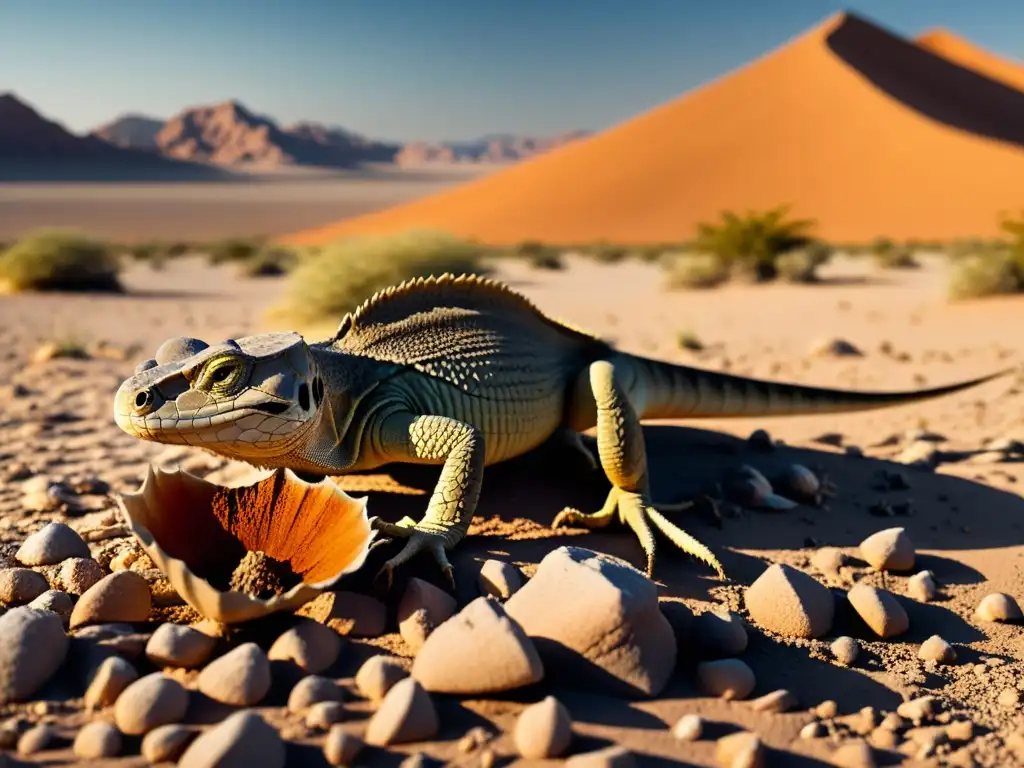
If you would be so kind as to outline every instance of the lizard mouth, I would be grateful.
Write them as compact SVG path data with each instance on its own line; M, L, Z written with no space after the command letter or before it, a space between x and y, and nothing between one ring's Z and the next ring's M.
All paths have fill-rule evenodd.
M293 408L289 402L270 401L212 415L168 418L156 412L141 416L119 410L115 415L118 426L125 432L139 439L162 443L172 443L202 447L238 448L241 456L257 455L291 445L310 420L283 415Z

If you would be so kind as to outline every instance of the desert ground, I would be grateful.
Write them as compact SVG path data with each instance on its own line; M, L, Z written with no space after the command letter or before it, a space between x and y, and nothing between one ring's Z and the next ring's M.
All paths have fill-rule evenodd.
M767 766L865 765L853 744L871 743L875 764L1019 765L1023 655L1019 622L986 622L974 612L986 594L1024 594L1024 513L1013 441L1024 440L1021 381L1011 377L922 404L857 414L650 424L645 432L655 498L697 497L703 481L743 462L772 474L791 463L803 464L836 486L832 498L783 510L700 504L675 519L719 556L728 577L723 580L661 539L655 576L660 604L678 636L678 660L667 687L652 698L631 700L546 682L502 694L433 697L441 725L436 737L382 749L366 747L355 765L394 765L414 754L453 765L508 764L518 759L512 733L523 707L554 693L571 714L574 738L564 757L622 744L640 765L723 765L716 739L740 729L759 735ZM992 372L1020 362L1020 300L1005 299L950 305L944 298L946 261L926 258L920 270L881 271L864 259L840 258L823 268L821 285L732 285L713 291L667 291L659 267L630 261L609 265L569 258L566 271L536 271L523 262L503 262L498 275L550 313L600 334L628 351L711 369L804 383L878 390L935 386ZM240 278L233 269L182 258L157 271L138 264L126 272L124 296L22 294L1 299L0 450L5 479L0 485L0 537L7 563L24 537L57 519L85 534L94 558L121 568L142 561L117 523L113 494L137 490L151 462L215 479L238 477L238 467L196 449L146 444L121 432L112 421L112 397L119 383L166 338L185 334L212 342L268 329L262 313L279 297L285 278ZM549 522L561 507L598 508L609 486L574 454L555 448L488 470L471 535L451 553L459 609L477 597L480 563L491 558L512 563L530 578L546 554L566 544L608 554L643 567L636 536L618 524L602 531L550 530ZM832 590L837 606L832 628L817 639L791 639L753 619L745 589L777 562L802 570ZM93 716L82 712L86 680L64 671L28 704L6 704L7 729L51 722L57 736L49 749L20 759L27 764L76 765L70 741L89 719L112 720L111 707ZM395 602L412 575L443 588L443 578L426 558L403 571L390 594L362 575L376 569L376 550L367 566L338 587L374 596L388 606L386 629L349 635L338 660L323 674L349 689L363 660L382 651L406 659L413 654L395 628ZM368 513L390 519L421 515L437 470L348 477L341 485L355 495L369 494ZM289 687L277 679L257 710L286 737L289 765L323 765L324 733L285 708ZM843 595L858 582L887 589L910 618L906 632L883 640L855 615ZM733 654L754 670L756 687L736 701L714 695L698 681L698 663ZM912 568L899 573L868 566L858 546L869 534L902 526L917 552ZM343 729L361 735L373 706L349 693ZM954 647L955 663L920 660L921 644L935 634ZM66 483L69 502L56 511L30 502L47 483ZM187 723L213 722L226 712L195 692ZM54 340L91 349L90 359L47 358L39 350ZM925 695L937 711L916 723L889 713ZM829 646L840 635L857 638L861 652L850 665L839 664ZM145 765L137 737L125 737L122 757L90 765ZM673 735L673 726L688 713L703 718L702 736L691 742ZM925 603L909 585L921 570L932 571L939 593ZM155 667L127 640L119 649L144 674ZM821 349L834 339L846 340L862 354L836 356ZM759 428L781 443L766 452L746 439ZM740 621L740 638L715 626L714 612ZM793 694L788 707L757 700L782 688ZM481 727L489 736L482 747L463 737ZM682 349L680 335L700 340L703 350ZM197 673L175 669L170 675L190 685ZM161 619L191 619L164 607ZM157 622L134 626L145 639ZM36 205L54 205L52 192Z

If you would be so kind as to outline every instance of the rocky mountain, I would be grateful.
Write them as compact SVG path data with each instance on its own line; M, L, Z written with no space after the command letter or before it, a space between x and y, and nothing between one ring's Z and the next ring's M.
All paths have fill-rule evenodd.
M412 166L430 164L475 163L510 163L526 159L589 135L588 131L574 131L547 137L522 136L507 134L487 135L474 140L432 143L426 142L414 142L405 145L395 158L396 163L403 166Z
M165 124L164 120L133 113L127 113L93 131L91 135L103 140L115 146L153 151L157 149L155 137Z

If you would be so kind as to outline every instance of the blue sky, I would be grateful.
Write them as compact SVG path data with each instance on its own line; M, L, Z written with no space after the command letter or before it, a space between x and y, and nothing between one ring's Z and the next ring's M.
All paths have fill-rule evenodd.
M75 132L90 129L128 110L166 118L183 107L234 98L285 123L306 118L340 125L374 137L401 140L464 139L491 132L547 134L575 128L602 129L670 99L763 54L839 10L856 11L900 33L912 35L941 25L1001 55L1024 59L1024 1L1013 0L719 0L0 0L0 91L12 90Z

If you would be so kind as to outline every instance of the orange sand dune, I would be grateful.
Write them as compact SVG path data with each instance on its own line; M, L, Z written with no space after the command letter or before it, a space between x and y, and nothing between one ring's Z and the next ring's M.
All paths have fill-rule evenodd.
M497 244L533 239L561 243L594 241L665 242L693 235L697 222L716 219L723 209L767 208L791 203L795 215L818 218L820 235L835 240L863 240L883 235L899 238L944 238L996 234L998 212L1024 206L1024 93L946 60L853 15L839 14L783 47L721 79L601 133L484 178L420 200L283 238L290 243L315 244L354 234L385 233L412 227L430 227Z
M925 33L915 40L917 45L958 64L1024 92L1024 62L1002 58L969 42L945 29L936 29Z

